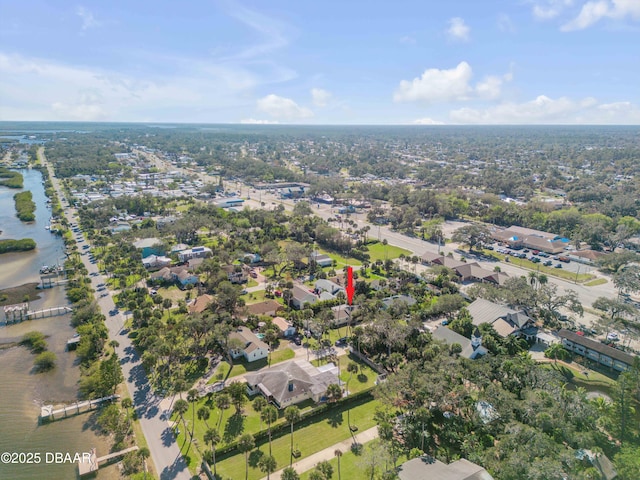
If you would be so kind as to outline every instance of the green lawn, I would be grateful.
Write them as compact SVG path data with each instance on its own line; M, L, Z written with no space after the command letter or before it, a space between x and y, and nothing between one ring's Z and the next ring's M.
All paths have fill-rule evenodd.
M355 455L349 450L342 452L340 463L341 478L351 480L369 480L362 463L363 459L363 455ZM330 460L334 473L332 478L337 478L338 466L338 462L336 456ZM301 480L308 480L310 475L313 470L309 470L300 474ZM365 450L377 444L381 441L377 439L365 444L364 445ZM406 461L406 457L402 456L397 461L398 465Z
M343 255L333 252L327 251L322 249L318 249L319 252L326 254L333 260L337 263L335 269L338 270L347 265L352 266L360 266L362 262L352 257L344 257ZM325 270L328 270L334 267L325 267Z
M591 287L601 285L608 283L608 280L604 278L597 278L597 279L587 282L584 285L588 287Z
M347 416L346 409L342 407L328 410L321 418L316 418L314 422L308 425L303 425L294 431L294 448L300 449L303 458L350 437L346 420ZM375 399L363 404L352 407L350 413L351 423L358 426L361 431L372 427L376 424L373 418L376 408L380 404ZM241 478L245 469L245 460L243 454L237 454L218 462L218 473L224 478ZM277 461L278 469L288 465L290 457L290 436L286 434L272 441L272 451ZM268 453L268 441L258 444L258 449L253 451L249 457L249 479L255 480L265 477L259 469L252 467L260 456L259 452Z
M390 245L384 245L380 242L376 242L378 243L369 244L368 249L370 257L370 260L372 263L378 260L394 259L399 258L402 253L406 256L412 255L410 251L396 246Z
M214 383L225 378L231 378L249 372L255 371L267 366L268 364L268 359L263 359L252 362L238 361L231 367L231 371L227 377L230 366L227 362L221 362L216 371L216 375L213 376L209 383ZM271 364L274 365L281 362L295 358L295 353L291 348L286 347L275 351L271 355Z

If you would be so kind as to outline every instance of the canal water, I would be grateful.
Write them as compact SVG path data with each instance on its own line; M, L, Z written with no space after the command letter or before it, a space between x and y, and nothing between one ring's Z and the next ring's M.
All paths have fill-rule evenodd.
M51 233L45 227L49 225L51 210L46 201L42 174L37 170L20 170L24 178L24 188L20 190L0 186L0 239L11 239L32 238L37 244L36 249L28 252L15 252L0 255L0 289L21 285L26 283L39 281L39 270L44 264L49 266L64 263L64 243L62 238ZM31 191L36 207L35 213L36 221L25 223L17 218L13 198L14 194L26 190Z
M96 413L87 413L43 425L39 425L40 406L44 404L68 404L76 401L80 370L74 353L65 351L66 342L75 333L70 324L70 315L33 320L11 325L4 325L4 318L0 323L0 452L40 453L41 461L29 464L0 463L0 479L23 480L41 479L54 480L77 479L77 465L73 462L56 463L55 456L58 452L72 457L77 453L87 452L94 446L99 456L108 453L110 447L108 438L97 434L95 423ZM41 173L33 169L22 172L25 178L25 189L31 190L36 204L36 221L32 224L23 224L15 216L13 195L17 190L0 187L0 228L3 232L0 238L33 238L38 244L37 251L0 255L0 289L39 280L39 269L44 264L51 265L64 256L64 245L62 239L43 228L49 223L50 211L47 207ZM34 356L25 347L6 345L18 340L27 332L36 329L47 336L48 349L57 355L57 367L51 372L35 374L32 370ZM63 286L40 291L41 298L29 304L33 310L68 304ZM99 470L97 478L103 480L120 479L117 465L113 465Z

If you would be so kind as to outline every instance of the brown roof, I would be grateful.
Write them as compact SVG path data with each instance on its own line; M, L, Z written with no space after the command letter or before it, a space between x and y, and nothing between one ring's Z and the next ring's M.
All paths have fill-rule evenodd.
M213 300L212 295L204 294L197 297L194 301L189 307L189 311L192 313L202 313L208 306Z
M281 332L285 332L291 325L287 320L282 317L274 317L272 321L273 324L278 327L278 328Z
M561 338L564 338L574 343L585 347L624 363L628 365L632 365L635 357L617 349L577 334L571 331L562 328L558 333Z
M252 304L245 306L247 314L254 315L263 315L267 314L271 312L276 312L284 307L275 300L267 300L265 301Z

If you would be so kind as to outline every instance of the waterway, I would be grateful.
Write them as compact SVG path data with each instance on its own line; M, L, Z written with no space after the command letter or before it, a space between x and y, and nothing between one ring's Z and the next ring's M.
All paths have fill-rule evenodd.
M37 170L19 170L24 178L24 189L11 189L0 185L0 239L11 239L32 238L37 244L36 249L28 252L16 252L0 255L0 289L16 286L31 282L40 282L39 269L44 265L62 264L64 260L64 243L62 238L51 233L45 227L49 225L51 216L51 208L46 202L42 174ZM31 191L36 206L34 222L23 222L17 218L13 197L16 193L26 190Z
M69 404L77 400L77 391L80 372L75 353L65 351L66 342L75 333L70 324L70 315L28 321L7 326L0 322L0 452L40 453L41 462L23 465L0 463L0 479L23 480L41 479L54 480L68 480L77 478L77 467L75 463L47 463L47 459L57 452L73 455L87 451L96 446L99 456L108 453L110 446L108 438L97 434L95 426L96 413L88 413L42 425L38 421L41 404ZM4 288L39 280L38 271L43 264L53 264L65 254L62 238L49 233L44 227L49 223L50 211L47 207L41 173L32 169L22 172L25 177L25 189L31 190L36 204L36 221L25 225L16 218L12 197L17 190L0 187L0 227L3 231L1 238L32 238L39 244L36 251L0 255L0 287ZM57 355L57 366L52 372L35 374L32 370L34 356L26 348L18 346L6 347L7 342L18 341L27 331L38 330L47 336L48 349ZM34 310L67 304L63 286L40 291L41 298L29 304ZM101 480L115 480L120 478L117 465L113 465L99 470L97 478Z

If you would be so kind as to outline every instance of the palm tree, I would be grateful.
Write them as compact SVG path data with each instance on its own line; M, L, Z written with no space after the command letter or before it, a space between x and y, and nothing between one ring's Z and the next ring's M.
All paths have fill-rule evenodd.
M204 438L205 445L207 443L211 444L212 455L213 459L214 473L214 478L217 478L216 461L216 448L217 444L222 440L220 434L217 430L209 428L205 433Z
M327 388L325 395L326 395L327 401L329 403L333 403L337 402L341 397L342 399L342 390L339 384L330 384Z
M272 405L268 405L261 411L261 419L266 422L268 426L269 446L269 455L272 456L272 444L271 427L272 423L276 421L278 417L278 412L276 408Z
M207 422L210 417L210 409L205 406L201 406L197 411L197 416L199 420L203 420L204 422L208 429L209 427L208 422Z
M150 457L150 452L148 448L146 447L140 447L137 453L141 460L143 465L144 479L146 480L146 475L147 471L146 464L146 459Z
M192 439L193 437L195 425L195 406L199 398L198 390L194 389L190 389L188 392L187 397L188 402L191 403L192 407L192 427L190 435Z
M265 398L259 395L253 400L252 405L253 409L259 414L262 412L263 408L267 406L267 402ZM260 414L260 432L262 429L262 417Z
M128 430L130 429L131 425L131 415L128 411L133 405L131 398L124 398L121 403L122 407L127 411Z
M267 480L271 479L270 478L270 474L276 470L277 466L277 462L275 458L270 454L268 455L263 455L260 459L258 463L259 467L262 472L267 474Z
M291 430L290 435L291 433L290 446L290 466L292 465L293 457L293 441L294 423L300 420L301 417L299 408L296 406L290 406L285 409L284 414L285 418L290 425Z
M238 441L237 446L240 452L245 454L245 480L249 479L248 478L248 455L251 450L255 447L255 440L252 435L247 433L241 436Z
M338 480L341 480L341 476L340 463L341 457L343 453L342 452L340 449L336 449L334 452L335 457L337 458L338 476Z
M220 411L218 422L218 428L219 428L223 417L224 411L230 407L230 398L227 393L222 393L217 395L215 400L216 406Z
M349 382L351 381L353 374L358 372L359 367L357 366L359 365L354 362L349 362L347 366L347 372L349 372L349 378L348 378L346 386L347 394L349 394ZM350 418L350 404L347 404L348 424L349 429L351 429Z
M184 415L188 410L189 406L187 401L183 399L179 399L174 402L173 411L174 414L177 414L182 422L185 429L185 442L186 440L186 435L187 429L186 424L184 419Z
M569 352L565 349L561 343L555 343L545 350L544 354L548 358L554 358L554 364L557 364L557 359L559 358L562 360L569 358Z
M300 478L299 474L291 467L287 467L282 471L281 480L299 480Z

